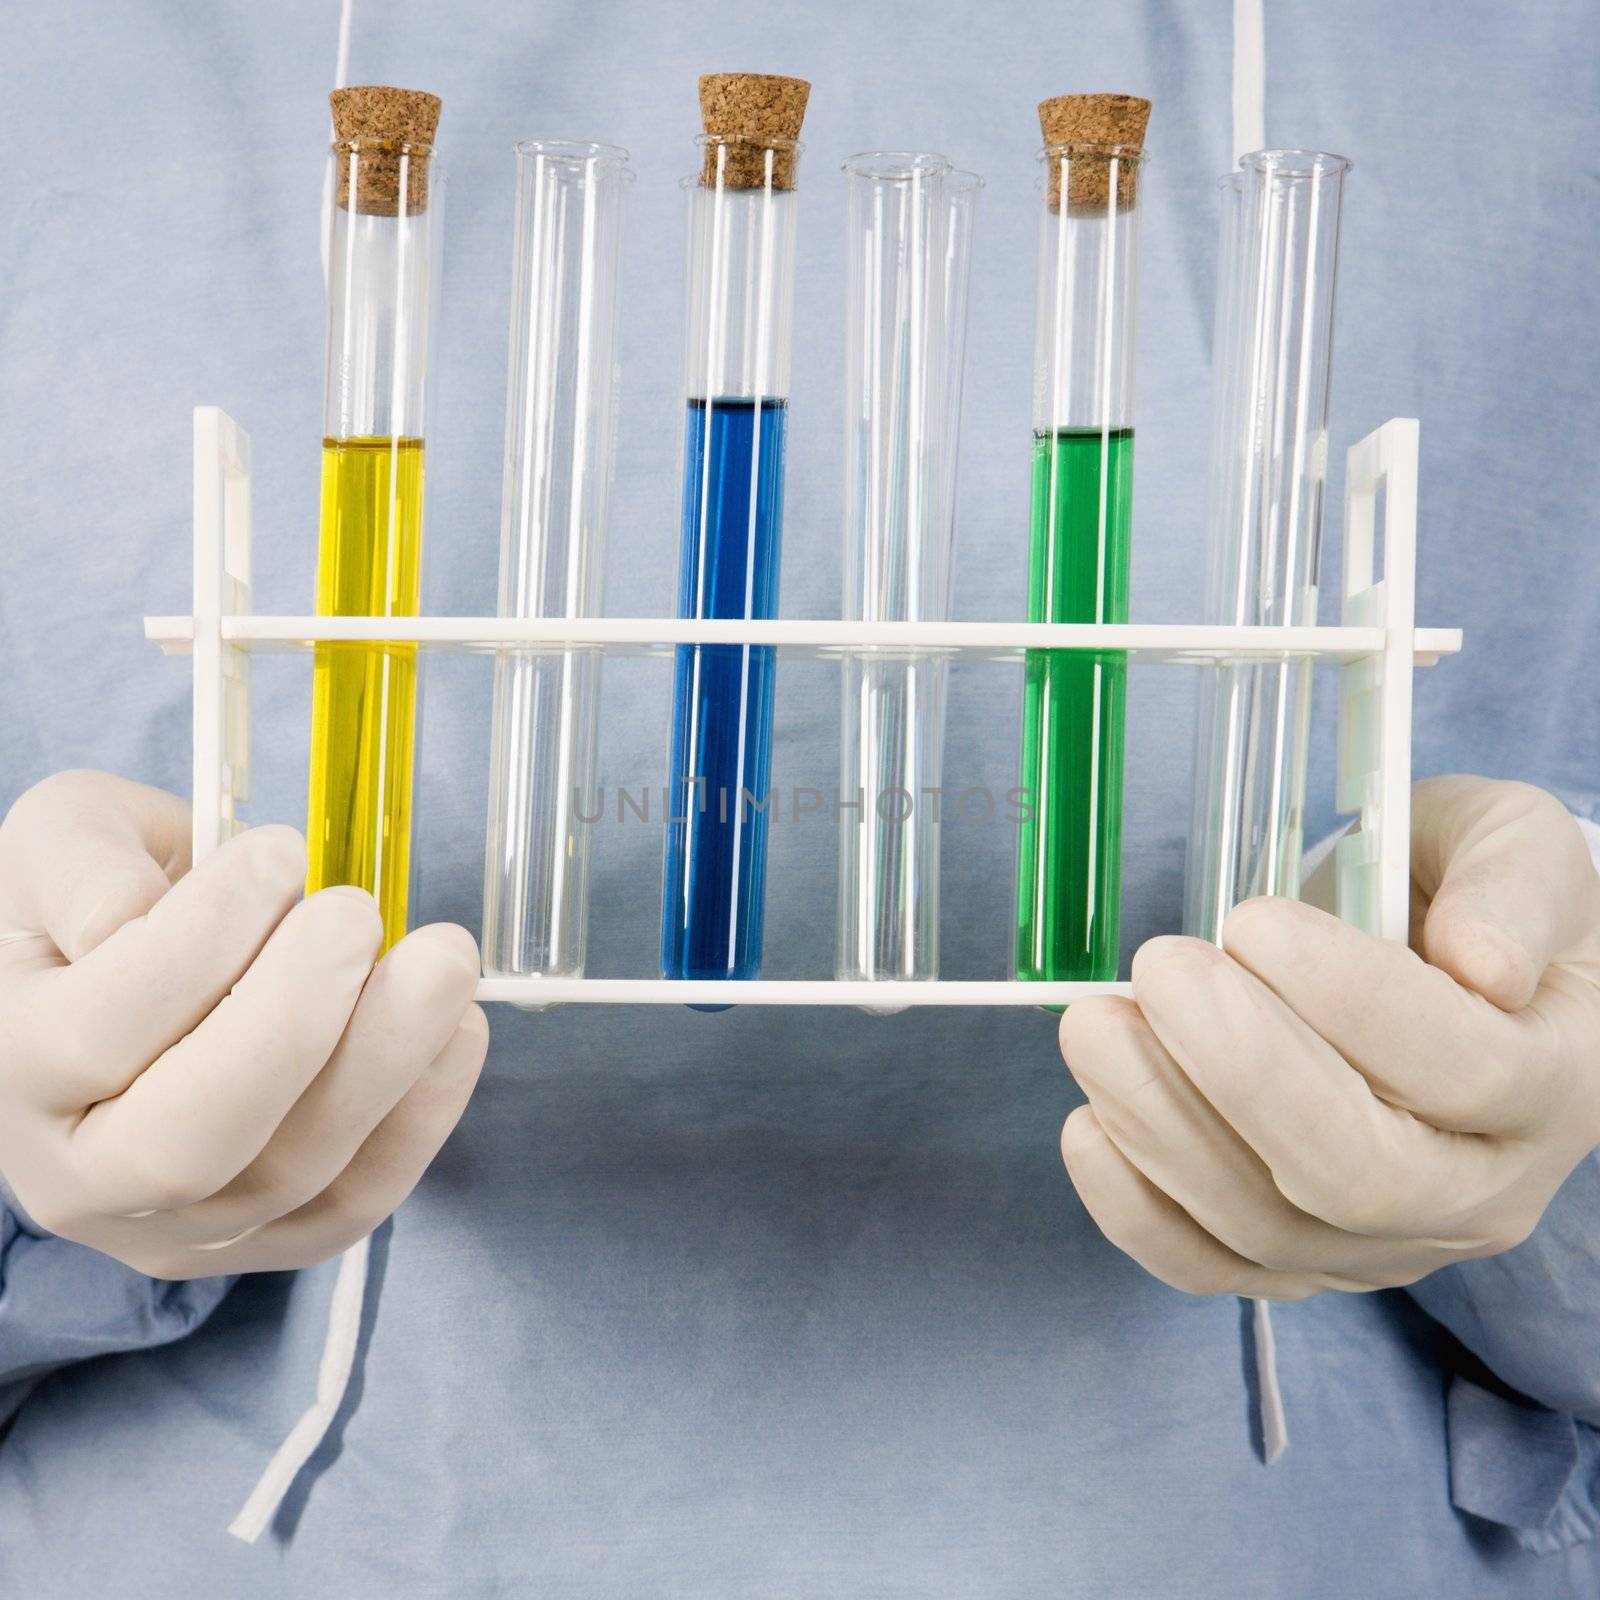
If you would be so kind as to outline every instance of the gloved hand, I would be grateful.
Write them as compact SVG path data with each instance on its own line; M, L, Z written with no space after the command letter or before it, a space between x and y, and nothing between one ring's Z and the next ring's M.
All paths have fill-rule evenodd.
M1370 937L1310 906L1273 898L1239 905L1225 923L1222 951L1198 940L1160 937L1142 947L1133 966L1134 999L1093 999L1070 1007L1060 1024L1061 1047L1090 1104L1071 1113L1062 1132L1063 1159L1085 1205L1109 1239L1167 1284L1192 1292L1295 1299L1328 1288L1358 1290L1406 1284L1451 1261L1501 1252L1525 1238L1568 1173L1600 1140L1600 883L1577 825L1552 797L1530 786L1453 776L1414 787L1412 950Z
M301 1267L334 1255L374 1228L411 1190L461 1115L487 1052L487 1021L472 999L479 969L475 943L463 929L441 924L414 931L374 965L383 932L375 901L359 889L333 888L299 901L307 863L302 838L286 826L251 829L189 871L189 806L166 793L104 774L70 771L47 780L20 798L0 829L0 1170L35 1223L160 1278Z

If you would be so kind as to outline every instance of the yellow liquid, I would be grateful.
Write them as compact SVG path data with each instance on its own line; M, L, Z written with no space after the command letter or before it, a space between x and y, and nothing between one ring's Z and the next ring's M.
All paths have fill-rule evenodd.
M413 644L323 644L315 647L308 811L308 894L331 885L354 885L372 892L383 915L386 948L405 933L409 884L418 648ZM360 437L324 441L316 609L319 615L413 616L419 613L423 440Z

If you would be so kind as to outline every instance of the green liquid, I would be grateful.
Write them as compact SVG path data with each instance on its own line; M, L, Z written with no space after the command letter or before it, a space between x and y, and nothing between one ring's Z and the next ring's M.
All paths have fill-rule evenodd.
M1126 653L1037 650L1026 653L1021 784L1030 802L1028 819L1020 825L1015 963L1018 979L1050 981L1114 981L1118 970L1126 683ZM1073 430L1035 435L1029 573L1029 622L1118 623L1128 621L1132 429Z

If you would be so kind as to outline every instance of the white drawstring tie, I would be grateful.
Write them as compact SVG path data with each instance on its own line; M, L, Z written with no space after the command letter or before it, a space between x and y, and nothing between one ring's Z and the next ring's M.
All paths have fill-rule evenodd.
M1275 1465L1288 1447L1289 1440L1278 1369L1275 1339L1269 1301L1256 1299L1253 1304L1253 1339L1262 1448L1265 1465Z
M228 1533L247 1543L255 1543L277 1513L295 1479L327 1435L343 1403L355 1363L364 1305L370 1248L370 1236L343 1253L332 1293L314 1403L304 1412L268 1464L246 1502L228 1528Z

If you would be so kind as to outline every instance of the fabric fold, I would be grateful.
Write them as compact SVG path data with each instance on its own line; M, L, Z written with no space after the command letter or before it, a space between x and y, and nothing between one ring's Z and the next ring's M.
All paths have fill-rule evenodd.
M1452 1379L1447 1398L1452 1503L1462 1512L1509 1529L1522 1549L1547 1556L1594 1538L1600 1526L1600 1432L1568 1415L1495 1393L1459 1376Z
M172 1282L150 1278L96 1251L38 1230L8 1195L0 1190L0 1427L10 1420L35 1381L61 1367L98 1356L154 1348L189 1335L214 1312L236 1280L228 1276Z

